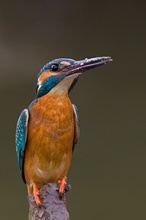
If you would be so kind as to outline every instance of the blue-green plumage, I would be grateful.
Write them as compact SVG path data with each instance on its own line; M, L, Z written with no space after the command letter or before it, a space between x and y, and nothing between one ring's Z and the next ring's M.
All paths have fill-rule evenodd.
M16 151L18 162L19 167L22 175L23 175L23 163L25 147L27 139L27 129L29 117L29 113L27 109L24 109L21 113L17 123L16 130Z
M37 98L41 97L41 96L45 95L53 88L62 80L64 79L66 75L65 74L61 74L59 75L53 75L48 78L43 82L42 83L40 86L39 88L38 86L39 89L37 93Z

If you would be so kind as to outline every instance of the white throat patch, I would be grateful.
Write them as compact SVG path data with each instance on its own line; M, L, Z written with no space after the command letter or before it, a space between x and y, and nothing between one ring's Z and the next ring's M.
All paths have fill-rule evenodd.
M58 83L55 87L51 89L49 93L51 94L52 93L57 93L55 92L60 93L68 93L68 91L74 79L80 75L80 73L77 73L66 77Z

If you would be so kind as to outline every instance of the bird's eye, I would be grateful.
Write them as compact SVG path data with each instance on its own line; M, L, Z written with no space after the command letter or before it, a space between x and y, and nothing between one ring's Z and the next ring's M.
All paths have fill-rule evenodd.
M51 71L56 72L54 71L58 71L58 67L59 69L58 64L52 64L51 67Z

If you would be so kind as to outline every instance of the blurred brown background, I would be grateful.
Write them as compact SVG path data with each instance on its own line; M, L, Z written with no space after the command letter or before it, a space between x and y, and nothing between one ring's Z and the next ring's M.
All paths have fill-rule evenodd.
M81 120L81 136L75 151L71 168L68 177L68 182L73 186L67 197L71 220L124 220L146 220L146 109L146 73L145 69L146 37L146 18L144 1L111 1L79 0L70 1L44 0L20 1L0 0L0 94L1 98L0 141L1 150L0 157L0 219L15 220L27 220L28 209L26 188L21 179L15 153L15 127L17 119L22 109L28 106L35 96L36 77L41 67L50 60L60 57L70 57L76 59L81 59L94 56L109 55L114 59L112 63L86 73L81 76L71 95L72 102L78 106Z

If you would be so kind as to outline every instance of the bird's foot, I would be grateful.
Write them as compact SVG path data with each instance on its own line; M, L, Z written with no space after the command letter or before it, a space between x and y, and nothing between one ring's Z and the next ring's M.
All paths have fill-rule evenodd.
M58 181L59 187L59 196L62 197L63 196L65 191L65 187L67 183L66 182L66 178L62 178L64 179Z
M41 205L40 196L39 197L40 194L36 184L34 182L33 184L33 192L36 204L39 206Z

